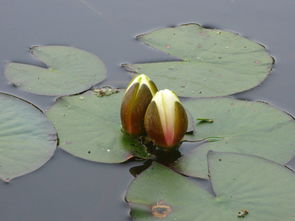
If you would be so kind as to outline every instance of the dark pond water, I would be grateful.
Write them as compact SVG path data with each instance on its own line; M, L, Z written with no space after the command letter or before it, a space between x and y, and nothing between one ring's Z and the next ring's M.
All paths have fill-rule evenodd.
M53 0L0 0L0 91L16 95L32 102L45 111L52 103L54 98L50 97L32 95L18 90L7 83L3 76L3 69L5 62L10 60L31 63L35 63L27 53L29 46L37 44L58 44L75 46L97 54L106 64L108 69L108 80L103 83L122 87L129 78L127 73L119 67L121 63L131 63L173 59L169 56L148 48L134 40L135 35L157 28L176 25L184 23L196 22L206 26L230 30L264 44L275 58L276 62L272 75L260 86L253 90L236 95L238 98L267 101L290 113L295 114L294 90L295 84L295 48L294 44L295 34L294 24L295 16L295 1L291 0L181 0ZM67 220L78 221L110 220L115 221L130 220L127 206L124 202L124 196L127 186L133 178L129 171L132 167L141 164L131 162L119 165L97 164L78 159L58 150L54 158L38 171L14 180L9 184L0 183L0 220L11 221L63 221Z

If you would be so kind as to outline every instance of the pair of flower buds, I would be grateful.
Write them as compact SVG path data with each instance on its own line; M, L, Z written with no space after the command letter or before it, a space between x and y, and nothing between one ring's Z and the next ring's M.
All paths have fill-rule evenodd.
M158 91L156 85L146 75L142 74L132 79L126 90L121 107L121 120L123 129L127 134L138 136L146 133L147 135L157 146L165 148L171 148L177 146L180 142L187 130L188 122L186 112L179 99L174 92L167 89Z

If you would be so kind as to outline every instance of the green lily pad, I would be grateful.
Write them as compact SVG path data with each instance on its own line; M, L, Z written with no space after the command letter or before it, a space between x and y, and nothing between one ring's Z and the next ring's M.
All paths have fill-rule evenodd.
M35 46L30 49L30 53L36 58L48 66L48 68L39 67L37 66L12 62L7 64L5 71L6 78L13 84L22 90L32 93L37 94L53 96L66 95L75 94L86 90L105 79L106 69L102 61L96 56L86 51L71 47L61 46Z
M210 152L208 155L211 183L214 195L209 193L194 182L178 174L159 164L154 164L135 179L129 188L126 198L131 207L131 215L133 220L142 221L149 221L162 219L169 221L179 220L184 221L237 221L243 219L251 221L275 221L284 220L289 221L294 220L295 214L294 208L295 200L295 193L293 189L295 181L295 174L290 170L280 165L261 158L245 155L230 153L224 153Z
M134 156L145 159L150 157L146 150L146 148L137 141L122 133L121 128L120 114L119 112L123 94L124 93L118 90L113 90L118 93L107 93L99 89L92 91L88 91L80 95L63 97L56 102L47 113L48 117L53 123L58 132L59 140L59 146L67 152L80 158L96 162L111 163L118 163L123 162Z
M129 72L142 73L146 74L156 83L159 88L168 88L174 91L180 96L193 97L207 97L228 95L247 90L253 88L259 84L267 77L271 70L274 59L268 54L263 46L240 36L238 34L220 30L204 28L196 24L188 24L172 28L166 28L158 30L138 36L138 40L156 49L157 49L182 60L178 61L160 62L137 64L125 64L123 65Z
M31 104L14 96L0 93L0 177L3 181L8 182L14 178L18 177L31 172L39 168L49 160L55 152L57 140L56 137L56 131L52 125L41 111Z
M180 158L174 166L180 172L187 175L203 178L208 178L207 173L207 154L209 150L228 152L232 152L252 154L266 158L282 164L288 162L295 154L295 124L294 120L290 115L278 110L263 102L254 102L244 101L228 98L216 98L210 99L192 100L184 103L185 107L188 109L195 119L200 118L212 119L214 123L206 123L196 120L196 133L193 135L186 135L184 140L193 140L206 139L210 142L205 142Z

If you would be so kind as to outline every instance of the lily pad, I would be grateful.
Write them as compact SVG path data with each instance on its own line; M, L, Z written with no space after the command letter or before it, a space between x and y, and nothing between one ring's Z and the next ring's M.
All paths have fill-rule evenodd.
M120 112L120 107L123 95L124 92L114 89L114 93L109 92L113 89L108 89L105 91L101 89L97 89L93 91L88 91L79 95L62 97L52 106L47 113L48 117L53 123L58 132L59 140L59 145L62 149L71 154L80 158L96 162L111 163L119 163L127 160L134 156L146 159L150 157L146 150L146 148L137 141L130 137L122 133L121 129Z
M216 98L210 99L192 100L184 103L186 107L195 119L199 118L212 119L213 123L206 123L196 120L196 125L197 131L194 135L186 135L184 140L196 140L203 139L209 141L201 143L202 144L180 158L175 165L176 170L187 175L208 179L207 172L207 154L209 150L228 152L232 152L252 154L266 158L282 164L287 163L295 154L295 123L293 118L284 112L280 111L269 105L263 102L255 102L243 101L230 98Z
M0 93L0 177L3 181L8 182L12 179L31 172L37 169L47 162L51 158L55 151L57 142L55 129L42 112L30 103L11 95Z
M136 64L126 64L122 65L130 72L141 73L147 74L156 83L159 88L168 88L176 92L179 96L194 97L207 97L228 95L247 90L253 88L259 84L267 77L271 70L274 59L268 54L263 46L259 44L242 37L238 34L221 30L211 29L204 28L197 24L188 24L172 28L165 28L141 35L137 37L138 40L154 48L181 59L177 61L159 62Z
M13 84L20 89L31 93L45 95L54 96L75 94L86 90L105 79L106 69L102 61L96 56L86 51L71 47L61 46L35 46L30 49L30 53L36 58L48 66L47 68L31 65L12 62L7 64L5 71L6 78Z
M254 221L284 220L289 221L294 220L295 214L293 207L295 203L295 193L293 189L295 178L295 174L290 170L276 163L256 157L245 155L230 153L224 153L210 152L208 155L211 183L214 194L214 196L190 180L159 164L154 164L135 179L129 188L126 198L131 207L131 215L133 220L142 221L159 220L159 218L169 221L175 220L188 221L238 221L245 217L245 220Z

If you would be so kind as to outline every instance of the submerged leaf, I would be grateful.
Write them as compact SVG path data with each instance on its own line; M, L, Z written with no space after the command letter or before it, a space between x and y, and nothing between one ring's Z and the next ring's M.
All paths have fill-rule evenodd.
M184 139L189 141L205 139L209 137L208 142L204 142L190 152L186 152L184 156L179 159L174 166L181 173L188 175L207 179L207 154L209 150L228 152L232 152L252 154L266 158L282 164L288 162L295 154L295 123L293 118L289 115L272 107L266 103L243 101L230 98L215 98L213 99L192 100L184 103L185 107L188 109L195 119L199 117L207 119L213 119L215 123L197 123L196 127L198 132L193 135L186 135Z
M51 123L49 122L41 111L31 104L14 96L0 93L0 179L1 179L7 182L14 178L31 172L37 169L47 162L52 156L56 148L57 139L56 138L56 132Z
M123 65L128 71L138 73L143 73L152 78L159 88L168 88L172 90L180 96L195 97L201 97L222 96L232 94L250 89L258 85L267 77L271 70L273 62L273 58L267 53L264 47L259 44L242 37L237 34L225 31L213 29L207 29L195 24L189 24L171 28L166 28L158 30L137 37L141 42L182 60L178 61L137 64L127 64Z
M211 181L211 185L214 192L214 196L190 180L159 164L155 163L148 169L138 176L131 184L127 193L126 199L131 207L131 215L133 220L142 221L146 221L159 220L159 218L164 218L168 221L176 220L187 221L238 221L242 217L250 221L255 221L284 220L290 221L294 220L295 214L293 207L295 203L295 194L293 187L295 180L295 174L288 169L278 164L253 156L239 154L210 152L208 156Z
M102 61L96 56L86 51L71 47L61 46L35 46L31 48L30 53L36 58L48 66L47 68L31 65L12 62L7 64L5 71L6 78L13 84L20 89L31 93L45 95L54 96L75 94L86 90L105 79L106 69Z
M123 92L115 89L116 93L106 96L97 95L98 88L93 91L89 91L79 95L63 97L59 99L48 111L47 114L48 118L52 121L58 132L59 138L59 146L67 152L77 157L96 162L113 163L118 163L123 162L134 156L145 159L150 157L146 150L146 148L133 138L124 134L121 130L120 113L120 107L123 95Z

